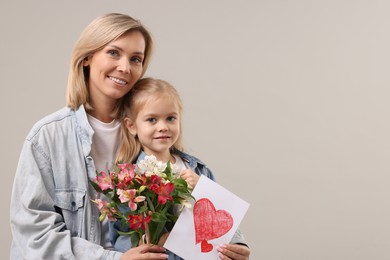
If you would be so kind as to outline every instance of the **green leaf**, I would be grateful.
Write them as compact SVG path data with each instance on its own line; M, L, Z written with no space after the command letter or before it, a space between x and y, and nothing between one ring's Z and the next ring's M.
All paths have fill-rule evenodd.
M120 235L126 236L130 236L130 235L138 233L137 231L122 232L122 231L117 230L117 233Z
M89 182L97 192L102 193L103 192L98 185L98 184L93 181L89 179Z
M138 232L137 231L138 235L137 236L135 235L130 236L131 244L134 245L138 245L141 238L142 238L142 234Z
M168 178L172 178L172 173L171 162L169 161L168 160L167 165L164 171L164 172L167 176Z
M152 215L152 221L157 222L164 222L168 220L168 219L165 214L163 214L159 212L154 212Z
M148 212L146 211L148 211L148 209L147 205L144 205L140 207L138 211L138 213Z
M154 244L158 244L158 242L160 238L166 222L149 222L148 226L149 228L151 243Z
M146 197L150 210L155 211L154 205L153 204L150 198L148 197Z

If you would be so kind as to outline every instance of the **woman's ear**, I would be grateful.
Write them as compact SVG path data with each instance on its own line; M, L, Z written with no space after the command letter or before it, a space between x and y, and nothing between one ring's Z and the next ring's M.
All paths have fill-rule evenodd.
M83 62L83 66L86 67L88 67L90 65L91 57L93 56L89 55L88 56L84 58Z
M137 135L137 131L135 123L130 119L126 117L124 120L124 122L131 135L135 136Z

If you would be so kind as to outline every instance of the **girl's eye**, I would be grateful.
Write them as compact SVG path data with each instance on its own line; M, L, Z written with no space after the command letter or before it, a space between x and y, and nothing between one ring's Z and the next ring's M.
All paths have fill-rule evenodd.
M151 123L155 123L157 120L154 118L148 118L147 121Z
M170 116L166 119L169 121L175 121L177 118L174 116Z

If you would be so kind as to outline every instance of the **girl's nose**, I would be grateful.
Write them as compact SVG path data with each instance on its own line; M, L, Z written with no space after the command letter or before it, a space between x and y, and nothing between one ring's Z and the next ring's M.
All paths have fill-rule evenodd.
M168 129L167 124L165 122L161 121L158 126L158 130L161 132L167 131Z

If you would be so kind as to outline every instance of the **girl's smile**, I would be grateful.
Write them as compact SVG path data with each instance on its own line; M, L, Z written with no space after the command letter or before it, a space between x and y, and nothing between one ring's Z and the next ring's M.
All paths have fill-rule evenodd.
M167 158L171 158L170 149L175 143L178 140L180 132L180 127L179 108L167 96L158 96L157 98L153 97L140 109L134 122L128 121L127 126L129 130L132 134L137 136L145 152L150 155L155 155L160 161L167 161Z

